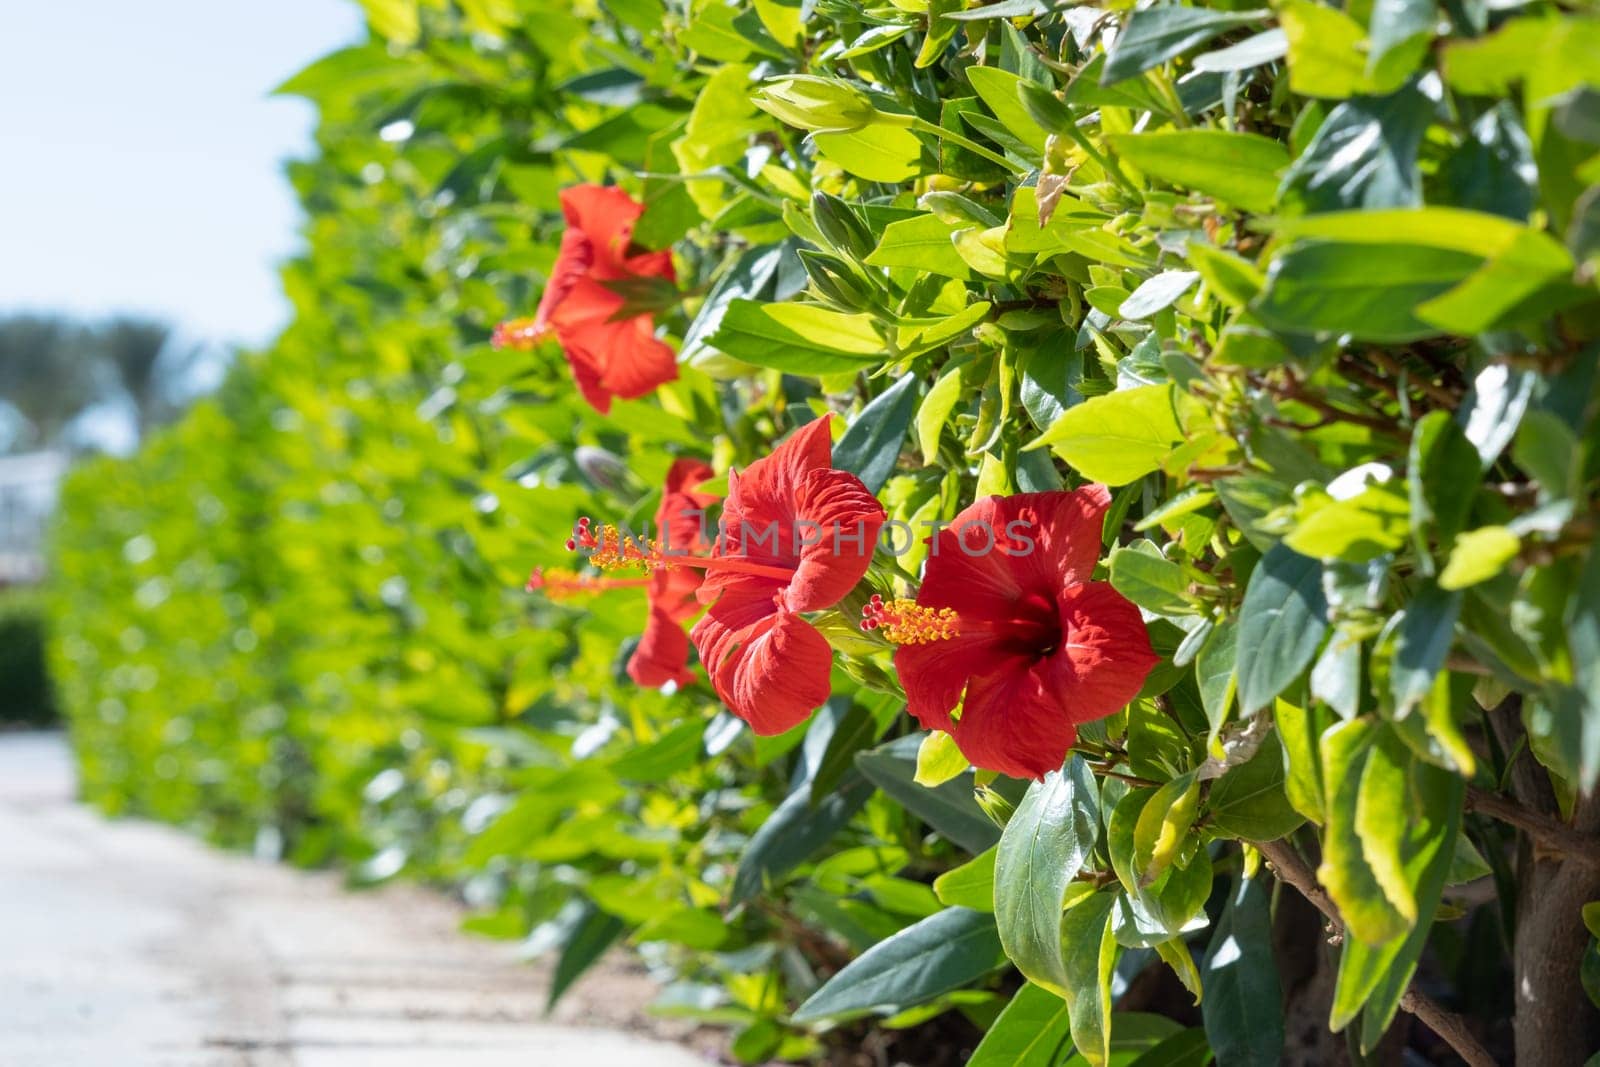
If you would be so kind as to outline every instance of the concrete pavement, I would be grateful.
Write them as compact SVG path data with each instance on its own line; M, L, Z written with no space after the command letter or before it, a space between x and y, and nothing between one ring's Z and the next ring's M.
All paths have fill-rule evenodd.
M172 828L138 821L107 821L73 802L70 760L63 740L50 734L0 734L0 1063L8 1067L559 1067L705 1067L710 1062L683 1047L630 1033L653 989L644 975L620 959L599 967L564 999L554 1020L543 1017L544 972L519 961L513 948L458 933L459 910L442 896L404 885L353 894L332 875L297 871L215 851Z

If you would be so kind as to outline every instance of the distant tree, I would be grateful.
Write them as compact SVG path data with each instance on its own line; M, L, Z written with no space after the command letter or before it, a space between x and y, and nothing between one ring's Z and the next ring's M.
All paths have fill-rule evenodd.
M118 317L97 323L87 323L60 316L25 314L0 318L0 397L27 421L27 432L11 435L12 450L61 442L63 433L75 417L96 406L126 404L140 437L179 414L192 396L192 373L210 352L203 346L179 347L166 323L134 317Z

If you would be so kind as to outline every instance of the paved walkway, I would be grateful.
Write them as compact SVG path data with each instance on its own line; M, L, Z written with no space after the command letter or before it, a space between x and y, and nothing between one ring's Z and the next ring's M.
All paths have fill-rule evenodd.
M459 910L441 896L403 885L361 894L345 891L334 876L301 872L215 851L173 829L139 821L108 822L72 802L71 762L58 736L0 734L0 1064L10 1067L543 1067L706 1067L707 1061L681 1047L621 1032L653 992L646 978L619 960L584 979L549 1020L543 1014L543 971L516 960L515 948L458 933Z

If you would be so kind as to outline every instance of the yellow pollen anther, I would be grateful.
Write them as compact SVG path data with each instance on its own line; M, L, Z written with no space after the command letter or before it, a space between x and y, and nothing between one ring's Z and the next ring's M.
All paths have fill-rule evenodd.
M862 610L863 618L861 628L868 631L877 630L893 645L921 645L954 638L959 632L959 616L953 608L929 608L908 599L901 599L885 602L875 594Z

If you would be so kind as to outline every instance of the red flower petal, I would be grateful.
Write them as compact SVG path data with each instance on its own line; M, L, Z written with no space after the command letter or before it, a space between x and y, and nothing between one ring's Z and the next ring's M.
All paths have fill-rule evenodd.
M730 488L725 511L755 523L774 521L792 521L795 514L795 497L802 479L811 470L831 467L830 415L825 415L799 428L769 455L753 462L744 470L730 477Z
M618 187L587 184L564 188L560 193L561 208L569 226L568 234L576 230L594 246L593 267L601 277L615 277L627 272L625 261L635 222L643 214L644 206Z
M596 322L576 329L557 323L557 333L582 395L600 414L608 414L612 398L635 399L678 377L676 357L672 348L654 337L650 317L642 315L632 319Z
M855 474L831 469L814 469L802 477L795 495L795 511L802 547L794 577L784 599L789 610L799 612L829 608L850 592L866 573L885 517L884 508Z
M1111 499L1105 486L1091 485L1075 490L985 498L962 510L937 537L927 562L925 580L916 600L927 607L953 607L968 618L1009 619L1018 600L1031 594L1050 597L1065 586L1089 580L1100 554L1103 517Z
M593 245L580 230L569 228L562 237L559 251L537 309L534 321L537 326L545 326L553 323L558 311L568 298L572 291L590 272L595 256Z
M750 464L744 471L729 473L729 491L723 507L722 533L712 555L746 558L758 563L794 569L800 563L800 554L795 551L795 524L797 499L802 481L810 471L831 468L830 416L821 417L796 431L770 454ZM725 589L744 584L750 578L737 572L709 572L700 594L702 602L715 602Z
M780 734L803 721L829 697L832 650L825 638L803 618L786 611L775 611L741 627L729 626L715 616L715 608L696 624L692 636L717 692L727 707L762 735Z
M954 639L899 647L894 654L895 667L907 695L907 711L926 728L953 733L951 713L960 702L969 682L976 674L1000 669L1015 672L1027 670L1031 660L1005 651L1001 640L990 632L957 635Z
M687 667L689 647L689 641L680 621L667 612L652 606L647 623L636 648L627 665L627 674L640 686L658 688L670 682L686 685L693 681L694 675Z
M693 554L704 550L705 542L701 535L704 510L716 499L715 495L693 492L694 488L714 475L713 469L702 460L681 457L674 462L667 475L661 502L655 515L655 533L668 553ZM661 610L678 623L686 621L701 609L695 595L704 575L696 568L682 566L658 569L653 573L649 593L652 611Z
M1070 587L1059 596L1062 642L1055 654L1032 660L1016 656L970 678L960 719L950 730L963 753L975 765L1013 776L1037 778L1060 767L1075 739L1077 725L1114 714L1133 700L1159 658L1153 653L1139 610L1106 583L1085 583Z
M1048 771L1059 769L1076 737L1076 726L1064 713L1042 676L1042 664L1023 669L1004 669L971 681L960 719L951 731L960 750L976 766L1019 778L1042 778Z
M1058 600L1063 637L1060 651L1046 660L1049 682L1067 715L1077 724L1092 721L1114 714L1135 698L1151 670L1161 661L1150 645L1147 629L1138 608L1107 583L1092 582L1069 587Z

